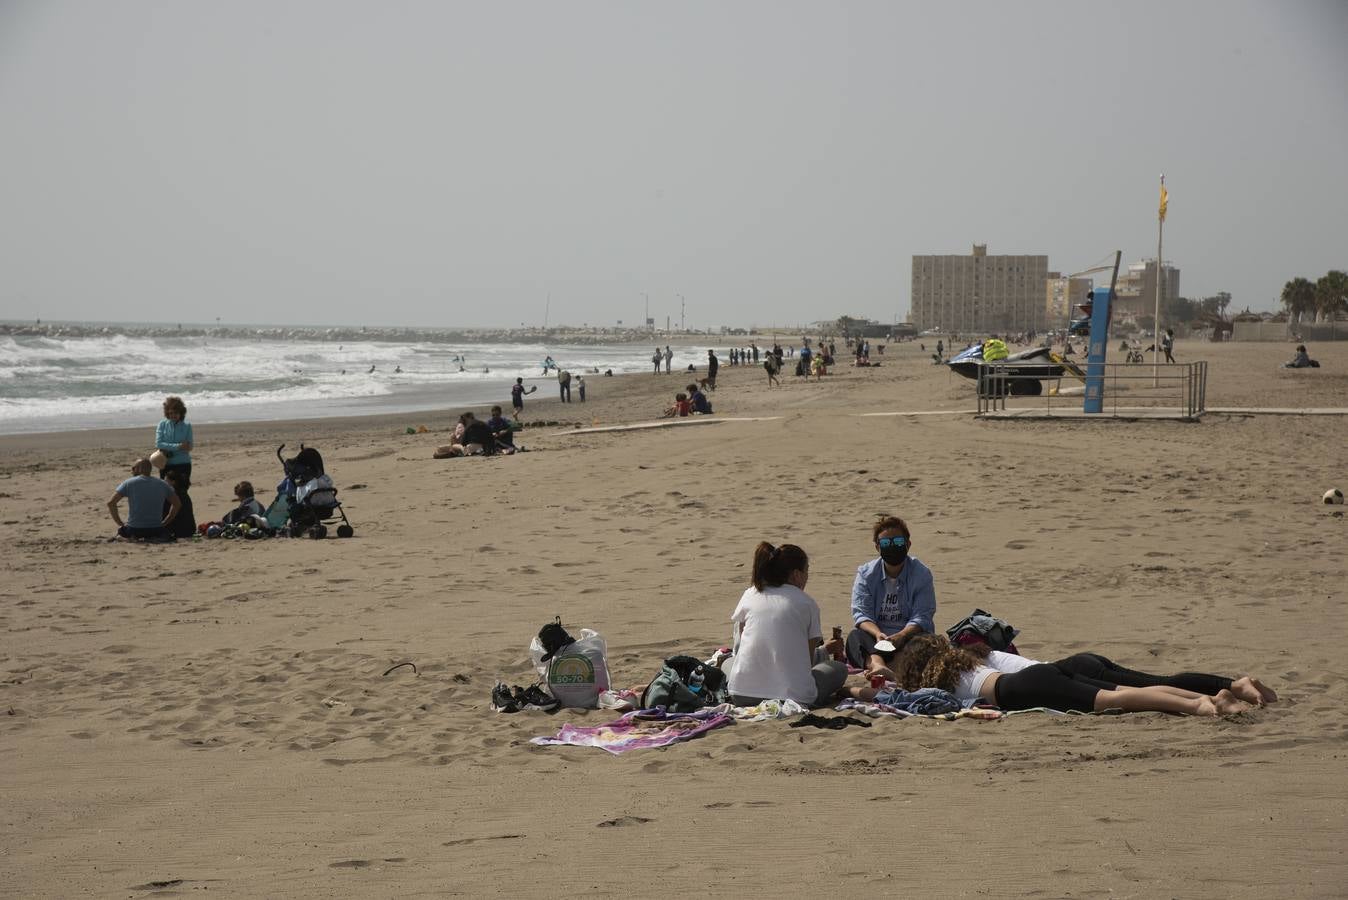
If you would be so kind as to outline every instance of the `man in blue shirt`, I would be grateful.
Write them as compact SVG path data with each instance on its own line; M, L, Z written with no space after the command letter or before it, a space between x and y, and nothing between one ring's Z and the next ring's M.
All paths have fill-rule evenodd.
M887 515L873 526L873 540L881 556L859 567L852 591L851 609L855 627L848 636L846 644L848 661L870 673L886 667L900 647L914 634L933 631L936 603L932 573L921 561L909 555L911 540L909 528L901 518ZM876 651L875 644L885 639L894 644L896 651Z
M181 501L173 487L165 481L151 477L151 462L142 457L133 464L131 477L119 484L107 505L111 516L118 526L118 536L129 539L160 538L173 539L168 526L181 510ZM117 507L123 498L127 498L129 514L124 524ZM166 516L163 511L165 503L170 505Z

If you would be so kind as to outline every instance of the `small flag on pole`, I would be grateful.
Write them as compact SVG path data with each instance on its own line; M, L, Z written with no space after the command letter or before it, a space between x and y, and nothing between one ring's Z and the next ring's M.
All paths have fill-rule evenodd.
M1164 180L1164 176L1161 176L1161 181L1159 203L1159 221L1165 222L1168 204L1168 193L1165 186Z

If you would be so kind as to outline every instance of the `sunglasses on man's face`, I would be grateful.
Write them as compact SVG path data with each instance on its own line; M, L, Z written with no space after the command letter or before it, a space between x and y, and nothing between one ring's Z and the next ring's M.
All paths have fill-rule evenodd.
M907 544L907 538L900 536L889 538L880 538L878 541L878 547L883 550L893 547L896 548L904 548Z

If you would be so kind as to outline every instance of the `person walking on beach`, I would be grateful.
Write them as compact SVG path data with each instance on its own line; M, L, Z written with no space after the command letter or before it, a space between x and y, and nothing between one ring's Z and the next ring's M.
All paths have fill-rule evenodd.
M571 376L568 370L558 370L559 393L562 402L571 402L571 386L570 388Z
M586 388L584 376L578 376L577 380L577 384L580 402L586 402Z
M775 385L780 386L780 381L778 377L778 373L780 369L780 364L777 358L771 354L767 354L764 360L763 365L768 377L769 388Z
M518 422L524 407L523 397L527 394L531 394L537 390L537 385L533 385L526 391L523 382L522 377L517 377L515 385L512 386L511 391L513 414L514 419Z
M669 345L666 345L664 352L664 357L665 373L670 375L671 371L673 354Z
M846 640L848 660L857 668L873 671L886 667L907 640L918 633L933 632L936 603L932 573L921 561L910 555L911 537L908 525L898 516L884 516L873 525L873 542L880 556L859 567L853 585L851 607L854 625ZM895 649L877 651L876 644L887 640Z
M714 350L708 349L708 366L707 385L709 389L716 390L716 379L719 368L719 361L715 354Z
M663 354L659 347L656 347L652 360L654 367L654 374L659 375L661 370L661 365L663 358Z
M155 443L158 457L162 460L160 476L164 479L171 470L182 473L184 488L190 487L192 465L193 433L192 426L185 421L186 406L179 396L169 396L164 400L162 408L164 417L157 426Z
M173 486L166 481L151 477L152 466L147 458L139 458L133 464L130 477L118 485L107 505L112 519L118 525L118 536L126 540L172 538L169 527L181 507L181 502ZM125 523L120 516L118 506L124 497L128 502L128 516ZM168 503L168 513L163 511Z
M1165 355L1165 359L1168 364L1176 362L1173 356L1174 334L1173 328L1167 328L1165 334L1161 339L1161 348Z

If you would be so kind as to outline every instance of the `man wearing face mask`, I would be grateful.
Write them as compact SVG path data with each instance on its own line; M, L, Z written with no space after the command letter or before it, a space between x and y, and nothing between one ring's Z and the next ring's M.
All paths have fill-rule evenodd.
M921 561L909 555L911 547L911 532L903 519L887 515L873 525L873 540L881 556L859 567L853 587L851 605L854 626L845 643L848 661L869 673L886 668L898 650L914 634L934 631L934 616L936 605L932 573ZM895 648L890 650L876 650L876 643L888 640Z

